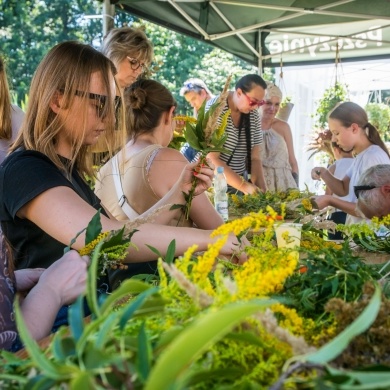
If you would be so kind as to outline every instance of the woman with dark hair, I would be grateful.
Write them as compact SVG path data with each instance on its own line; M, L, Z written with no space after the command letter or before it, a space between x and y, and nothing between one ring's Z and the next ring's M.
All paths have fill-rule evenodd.
M239 191L245 194L252 194L260 190L265 191L267 190L264 177L260 152L260 146L263 136L261 129L261 124L257 108L264 104L264 98L267 85L265 81L257 74L248 74L237 81L234 91L230 91L224 108L220 118L230 109L230 114L227 121L226 132L228 137L223 147L231 153L220 153L214 152L209 154L209 158L215 166L223 166L225 175L229 186L229 192L235 192ZM206 102L206 111L218 98L218 96Z
M320 209L331 206L341 210L348 214L346 224L358 223L364 221L356 211L357 198L354 191L354 187L358 181L362 173L370 167L379 164L389 164L390 160L389 153L376 128L368 120L367 114L363 108L352 102L344 102L336 106L330 113L328 117L329 128L332 133L332 142L334 142L343 150L347 152L352 152L355 157L353 163L342 179L338 179L327 169L323 167L314 167L311 174L314 180L323 180L332 193L340 197L348 196L347 200L340 199L332 195L322 195L314 198Z

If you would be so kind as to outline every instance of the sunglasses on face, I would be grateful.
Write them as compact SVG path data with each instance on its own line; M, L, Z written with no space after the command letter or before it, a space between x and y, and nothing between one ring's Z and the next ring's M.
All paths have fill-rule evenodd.
M144 72L147 70L147 66L144 64L146 63L142 63L138 60L134 58L126 56L129 61L131 69L135 71L136 70L138 70L141 66L142 68L142 72Z
M85 96L92 100L94 100L94 104L96 109L96 114L99 118L104 119L107 115L109 102L108 101L108 97L105 95L96 94L78 90L76 90L74 95L81 97L85 97ZM119 111L119 109L121 105L121 97L119 96L115 96L114 104L115 110L115 116L118 117Z
M363 191L371 190L375 188L380 188L381 186L363 185L359 186L354 186L354 193L357 199L359 199L359 194L362 190Z
M243 91L243 94L246 98L250 107L254 107L255 106L259 107L265 104L265 101L263 100L260 101L252 99Z

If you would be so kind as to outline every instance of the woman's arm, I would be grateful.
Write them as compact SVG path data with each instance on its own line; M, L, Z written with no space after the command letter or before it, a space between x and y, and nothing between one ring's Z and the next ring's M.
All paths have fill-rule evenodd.
M165 148L160 150L158 154L153 162L149 171L149 183L155 194L162 198L166 199L170 193L175 192L179 194L181 199L176 203L184 204L183 192L189 193L192 183L193 174L187 175L183 174L183 169L185 170L188 163L182 154L174 149ZM202 193L197 192L198 194L193 200L190 213L190 217L197 227L203 229L215 229L223 223L222 218L214 208L204 191L209 182L211 187L211 178L213 175L213 164L211 164L211 168L207 169L207 173L211 175L207 181L203 182ZM181 210L176 210L176 218L180 217ZM191 164L196 169L196 164Z
M361 217L361 215L356 213L356 208L357 204L353 202L349 202L335 197L331 195L321 195L319 196L313 197L313 199L317 204L320 210L328 206L330 206L343 211L348 214L358 217Z
M321 178L333 193L339 196L345 196L349 194L349 186L350 178L346 175L342 180L335 177L329 172L329 170L323 167L314 167L311 172L311 176L313 180L321 180Z
M329 172L333 175L334 175L336 166L335 162L334 164L331 165L328 169ZM328 195L332 195L333 193L329 187L327 186L326 185L325 194Z
M212 162L214 166L220 166L224 167L224 173L226 177L227 182L230 186L235 188L245 194L252 194L258 191L258 188L254 185L246 181L243 177L239 175L235 172L223 161L219 157L220 153L216 152L208 153L208 157Z
M267 190L266 184L265 182L262 164L260 155L261 153L260 145L257 145L252 148L251 155L251 180L253 184L254 184L264 192Z
M289 163L291 167L293 173L295 173L299 175L299 171L298 164L296 159L294 150L292 134L291 129L288 123L283 121L278 120L276 126L274 126L274 129L280 133L283 137L286 143L288 152L289 159Z
M34 223L51 236L66 245L82 230L86 227L97 211L88 204L71 188L62 186L49 189L40 194L20 209L16 215L20 218L26 218ZM176 255L179 256L193 244L198 244L200 251L207 249L207 245L216 240L209 237L211 231L191 228L182 228L152 224L142 224L133 236L132 241L138 249L130 248L127 262L141 262L155 259L155 255L145 244L150 244L164 254L170 242L176 238ZM110 219L101 214L102 231L119 230L124 226L125 222ZM238 241L234 236L229 236L228 241L220 253L230 256L237 249ZM79 250L84 246L85 238L85 231L74 242L73 248Z
M85 291L87 276L87 267L89 260L87 256L82 257L75 251L69 251L59 260L54 263L42 273L37 283L27 295L21 304L21 309L24 320L31 335L34 339L38 340L48 335L53 325L56 316L60 307L71 303L80 295Z

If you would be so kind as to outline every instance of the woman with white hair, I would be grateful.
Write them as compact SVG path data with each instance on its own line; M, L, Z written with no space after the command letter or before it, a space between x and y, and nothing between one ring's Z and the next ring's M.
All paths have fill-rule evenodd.
M299 174L297 161L294 152L293 142L291 130L288 123L275 117L279 110L282 99L282 92L274 83L267 82L267 87L265 97L265 104L260 107L261 117L261 128L263 132L263 142L261 145L261 152L264 177L269 191L284 191L290 188L297 188L299 184Z

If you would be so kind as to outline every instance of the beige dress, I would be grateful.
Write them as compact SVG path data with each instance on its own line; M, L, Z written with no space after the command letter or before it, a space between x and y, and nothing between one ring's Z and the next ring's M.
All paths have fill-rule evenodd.
M261 150L261 156L265 181L269 191L285 191L289 188L298 188L298 187L292 175L292 171L289 160L287 145L283 137L273 129L271 127L268 131L263 129L263 142L260 146Z
M163 146L157 145L150 145L128 158L123 165L120 151L119 157L122 187L125 195L129 204L138 214L142 214L153 206L161 199L153 190L149 182L148 173L155 157ZM95 187L95 192L107 210L118 220L124 220L128 219L119 204L113 177L113 171L112 160L110 160L99 171ZM170 224L174 226L193 226L192 221L181 218L179 225L177 220L172 220Z

